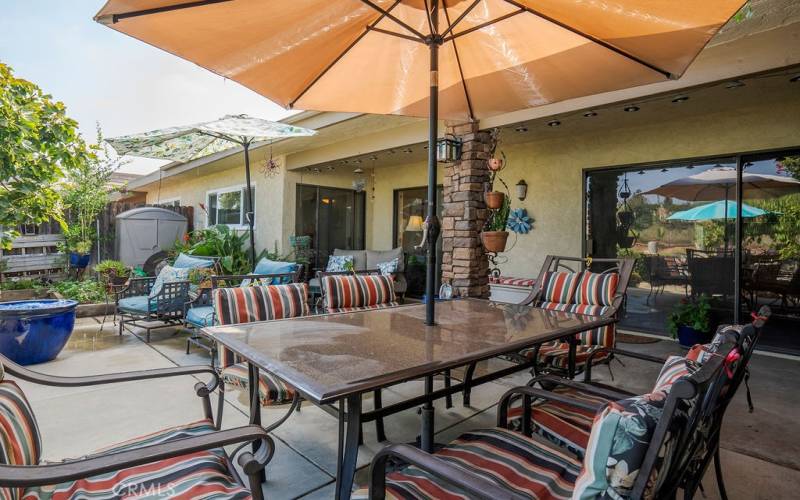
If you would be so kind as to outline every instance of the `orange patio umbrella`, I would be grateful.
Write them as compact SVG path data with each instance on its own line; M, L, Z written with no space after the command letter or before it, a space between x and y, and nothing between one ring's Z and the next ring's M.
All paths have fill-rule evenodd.
M109 0L95 17L98 22L167 51L235 81L288 108L429 117L428 258L426 323L433 324L435 255L433 247L439 230L435 213L437 119L474 120L572 98L678 78L716 32L745 3L741 0L194 0Z

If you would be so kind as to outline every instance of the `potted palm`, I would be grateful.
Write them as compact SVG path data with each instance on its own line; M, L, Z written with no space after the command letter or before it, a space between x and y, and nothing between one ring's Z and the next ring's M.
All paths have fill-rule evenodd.
M481 240L483 245L487 252L494 253L499 253L505 251L507 239L509 234L507 230L507 224L510 211L510 202L506 196L499 209L493 210L485 225L484 229L481 233Z
M701 295L693 300L686 298L682 299L673 309L668 318L668 328L673 337L677 339L682 346L689 347L709 341L711 336L711 307L709 299L706 295Z

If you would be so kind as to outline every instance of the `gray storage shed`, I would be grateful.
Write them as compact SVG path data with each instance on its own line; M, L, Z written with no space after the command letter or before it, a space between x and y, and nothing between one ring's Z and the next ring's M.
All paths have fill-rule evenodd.
M186 217L170 210L156 207L140 207L118 214L115 219L115 253L118 259L129 266L142 266L150 256L160 251L170 250L187 232L188 221Z

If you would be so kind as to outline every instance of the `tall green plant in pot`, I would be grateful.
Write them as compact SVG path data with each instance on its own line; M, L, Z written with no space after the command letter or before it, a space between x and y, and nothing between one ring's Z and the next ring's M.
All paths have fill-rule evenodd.
M692 300L686 298L682 299L673 309L668 318L668 328L673 337L678 339L680 344L684 346L689 347L699 343L704 343L710 340L711 334L711 306L709 297L703 294Z
M510 209L510 199L506 196L503 200L502 204L500 208L492 211L481 234L481 240L483 245L487 252L494 253L499 253L505 251L507 241L509 233L506 231Z

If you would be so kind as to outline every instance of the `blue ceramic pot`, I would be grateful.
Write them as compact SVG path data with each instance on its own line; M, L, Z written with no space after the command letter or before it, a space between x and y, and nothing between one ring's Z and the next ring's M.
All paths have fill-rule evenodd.
M19 364L26 365L45 362L56 358L67 342L73 331L77 302L73 300L44 299L46 300L31 300L0 303L0 353Z
M89 263L91 258L91 254L80 254L73 252L69 254L69 263L71 267L75 268L82 269L87 267Z
M679 342L682 346L691 347L697 344L702 344L710 341L711 335L706 332L701 332L689 326L684 325L678 327L677 334Z

